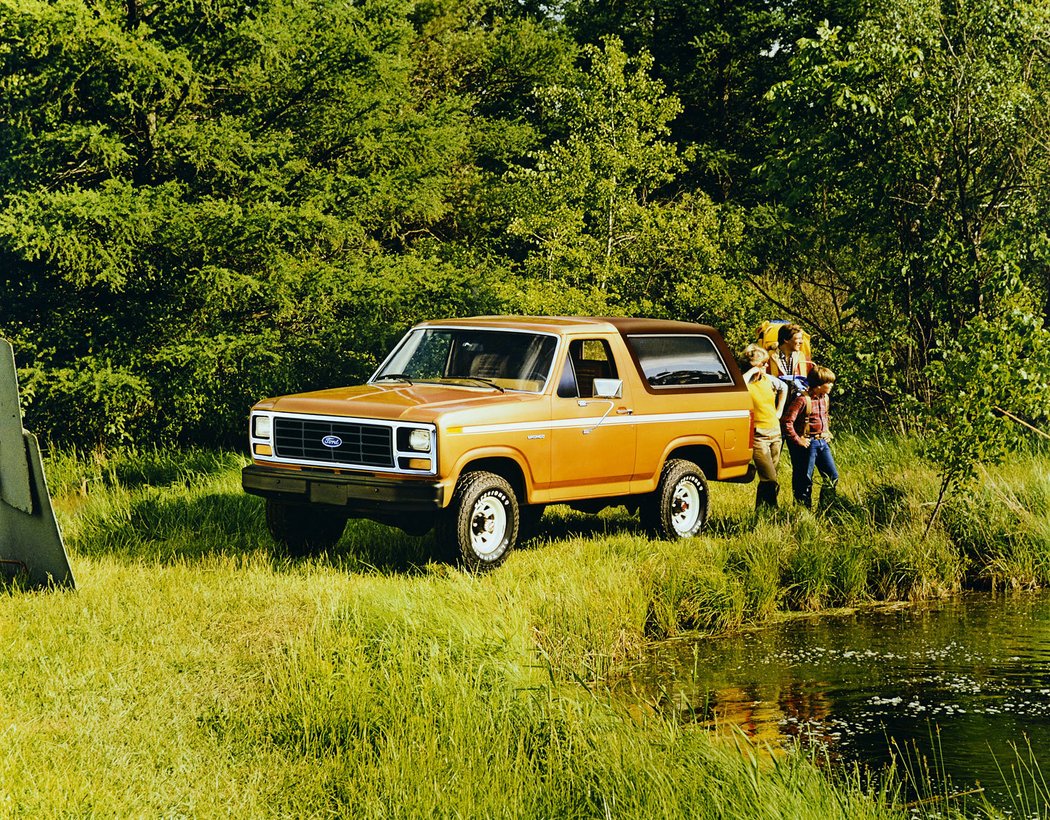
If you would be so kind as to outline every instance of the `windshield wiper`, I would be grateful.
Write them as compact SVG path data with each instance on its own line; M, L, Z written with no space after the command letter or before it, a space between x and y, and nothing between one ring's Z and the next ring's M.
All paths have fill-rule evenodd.
M485 378L473 376L459 377L465 380L478 382L495 389L502 393L506 392L504 388L496 383L492 380Z
M393 380L406 382L410 385L415 384L410 378L403 374L384 374L375 379L376 382L380 381Z

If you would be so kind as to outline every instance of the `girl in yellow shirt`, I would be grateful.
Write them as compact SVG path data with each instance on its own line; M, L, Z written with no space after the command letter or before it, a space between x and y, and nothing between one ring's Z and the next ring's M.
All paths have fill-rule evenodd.
M745 372L744 379L750 393L755 417L755 434L753 459L758 477L758 485L756 495L756 511L764 507L775 509L779 492L778 467L782 446L781 430L779 421L787 398L787 387L782 380L768 374L770 354L761 346L752 343L743 351L743 360L750 369Z

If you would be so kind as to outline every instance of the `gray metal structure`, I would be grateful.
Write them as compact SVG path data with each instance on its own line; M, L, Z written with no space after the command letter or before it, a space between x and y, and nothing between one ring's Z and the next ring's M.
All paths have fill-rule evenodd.
M14 584L21 588L75 587L74 581L46 484L40 450L36 437L23 428L13 348L8 341L0 338L0 586Z

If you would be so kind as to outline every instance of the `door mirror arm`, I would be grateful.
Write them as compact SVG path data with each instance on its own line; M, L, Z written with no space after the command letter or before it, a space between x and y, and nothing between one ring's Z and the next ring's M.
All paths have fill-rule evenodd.
M593 404L602 403L608 404L606 411L594 426L582 431L583 435L587 435L603 423L610 414L614 405L614 401L607 399L602 399L588 400L580 399L577 404L581 407L587 407Z

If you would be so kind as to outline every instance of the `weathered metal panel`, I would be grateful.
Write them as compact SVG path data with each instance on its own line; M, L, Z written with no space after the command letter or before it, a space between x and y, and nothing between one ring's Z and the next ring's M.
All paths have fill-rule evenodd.
M2 575L8 578L16 577L22 585L36 588L53 586L73 588L75 584L51 502L45 478L40 450L35 436L27 432L23 435L25 458L29 468L36 511L31 515L0 501L0 555L6 570Z
M0 498L7 504L27 514L33 513L30 477L23 439L23 430L13 349L8 341L0 339Z
M9 342L0 338L0 483L0 583L13 581L24 587L74 587L74 581L47 488L39 445L35 436L22 428L13 352Z

